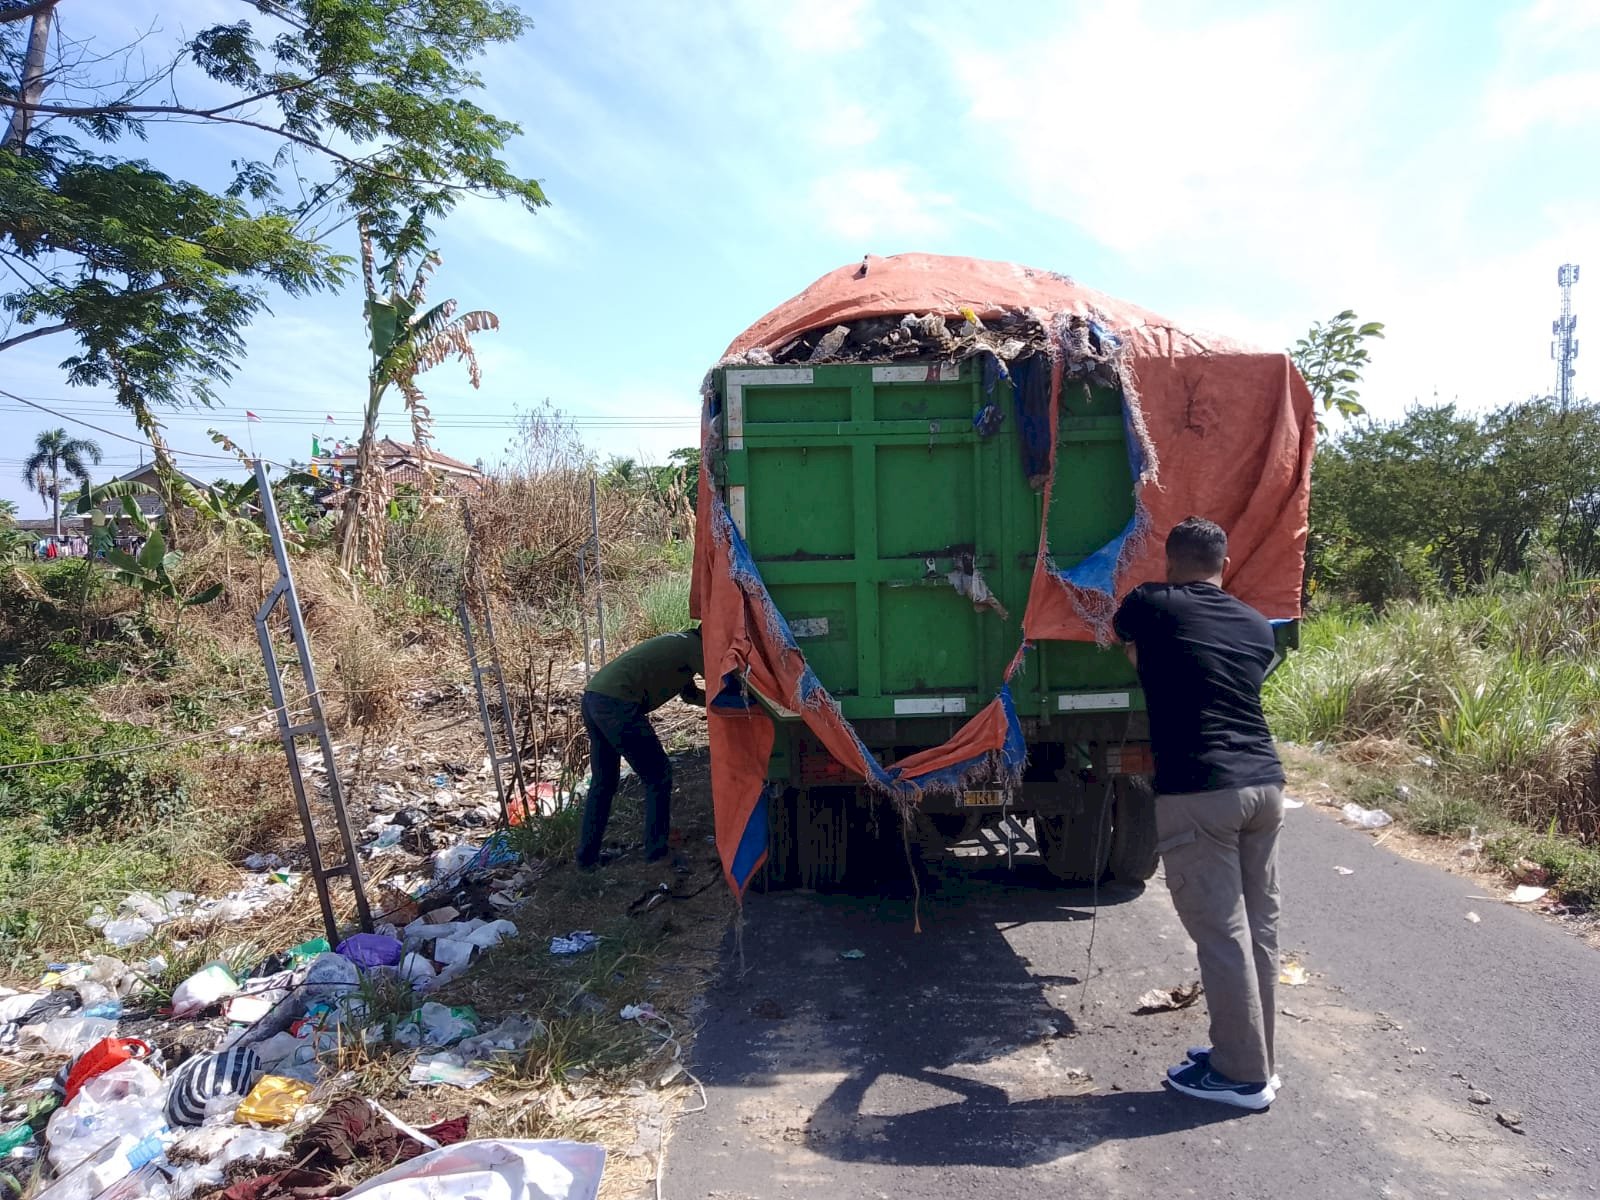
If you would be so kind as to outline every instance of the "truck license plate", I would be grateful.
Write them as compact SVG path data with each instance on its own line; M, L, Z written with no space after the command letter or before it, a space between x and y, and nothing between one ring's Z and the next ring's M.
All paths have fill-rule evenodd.
M1006 802L1004 792L994 789L985 790L969 790L962 793L961 800L964 807L993 807L1003 806Z

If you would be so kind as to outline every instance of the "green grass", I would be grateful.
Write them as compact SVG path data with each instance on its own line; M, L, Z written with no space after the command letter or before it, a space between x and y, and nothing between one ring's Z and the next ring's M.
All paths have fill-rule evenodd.
M689 604L690 574L686 571L679 571L655 579L645 585L639 595L640 617L638 632L640 639L684 629L690 624Z
M1551 872L1569 898L1594 893L1590 848L1600 842L1600 591L1590 586L1489 593L1448 602L1398 606L1377 617L1349 609L1313 616L1303 628L1302 648L1269 682L1264 699L1275 733L1283 740L1341 748L1377 742L1386 758L1405 763L1417 793L1402 805L1407 823L1423 832L1450 836L1507 825L1574 848L1566 858L1552 850Z
M508 837L510 846L525 857L550 862L566 862L574 858L580 834L583 808L580 803L569 805L552 814L534 816L510 830ZM613 837L617 835L620 813L614 810L612 827L607 830Z

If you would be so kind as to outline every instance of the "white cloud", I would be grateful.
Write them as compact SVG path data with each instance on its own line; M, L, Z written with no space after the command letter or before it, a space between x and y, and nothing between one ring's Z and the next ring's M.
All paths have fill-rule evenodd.
M1591 66L1600 55L1600 0L1538 0L1504 21L1501 62L1483 100L1484 119L1491 133L1503 137L1516 137L1541 126L1574 128L1600 119L1600 73Z
M788 0L778 6L776 16L768 16L772 7L764 3L751 11L755 21L770 19L774 31L788 49L801 54L835 54L859 49L875 36L878 26L873 13L871 0Z
M527 258L548 259L567 256L588 238L582 227L567 209L556 203L531 213L516 202L480 197L465 197L445 223L445 233L493 243Z
M893 252L921 241L938 238L947 232L957 215L953 199L935 188L914 169L903 165L848 168L814 178L809 190L809 208L816 224L825 232L862 243L863 253ZM868 245L876 239L894 242L893 246Z
M1576 71L1538 79L1519 85L1503 84L1494 88L1486 98L1485 107L1490 132L1500 136L1518 136L1537 126L1575 127L1589 123L1600 116L1600 71Z
M1252 249L1269 261L1317 234L1360 224L1363 199L1348 186L1345 127L1355 116L1361 72L1317 42L1307 18L1279 10L1189 25L1169 15L1154 16L1141 4L1103 4L1018 44L973 48L968 38L929 30L944 46L979 137L988 140L1035 208L1080 226L1105 245L1128 255L1171 254L1204 260L1220 245Z

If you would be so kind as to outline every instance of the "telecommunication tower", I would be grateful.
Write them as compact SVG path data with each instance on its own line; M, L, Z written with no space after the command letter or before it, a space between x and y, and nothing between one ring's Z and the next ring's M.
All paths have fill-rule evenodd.
M1553 339L1550 354L1557 364L1557 386L1556 395L1562 411L1566 412L1572 397L1573 379L1575 375L1574 361L1579 354L1579 343L1575 337L1576 318L1572 310L1572 288L1579 278L1579 265L1566 263L1558 269L1558 282L1562 294L1560 315L1552 324Z

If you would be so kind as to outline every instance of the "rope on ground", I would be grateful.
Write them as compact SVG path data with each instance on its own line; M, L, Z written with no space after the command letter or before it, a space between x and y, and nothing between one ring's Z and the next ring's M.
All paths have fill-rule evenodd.
M674 1026L667 1018L651 1009L637 1013L633 1020L639 1027L663 1039L658 1051L667 1046L672 1046L671 1059L681 1073L695 1085L700 1094L700 1108L684 1109L682 1115L693 1115L707 1111L710 1105L704 1083L682 1062L682 1046L677 1038ZM667 1028L665 1033L646 1022L656 1021Z
M1100 861L1105 827L1110 817L1115 777L1108 772L1107 787L1097 828L1096 848L1093 862L1091 931L1088 944L1085 973L1080 999L1080 1015L1086 1011L1088 993L1093 977L1093 954L1097 929L1099 903ZM1119 761L1127 743L1127 731L1125 726L1117 752Z

